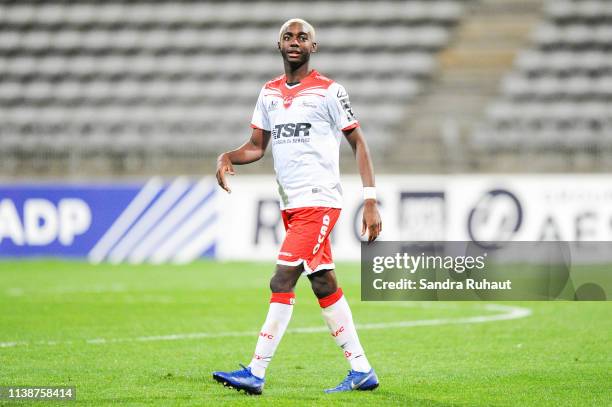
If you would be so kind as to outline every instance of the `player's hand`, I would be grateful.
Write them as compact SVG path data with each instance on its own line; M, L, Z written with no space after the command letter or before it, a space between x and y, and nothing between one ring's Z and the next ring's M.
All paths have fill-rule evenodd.
M368 232L368 243L374 241L379 235L382 230L382 223L377 207L377 202L373 199L366 199L364 205L361 236Z
M228 185L225 176L226 172L231 175L235 175L232 163L228 156L224 153L219 156L217 160L217 167L216 176L219 186L223 189L229 193L231 193L231 190Z

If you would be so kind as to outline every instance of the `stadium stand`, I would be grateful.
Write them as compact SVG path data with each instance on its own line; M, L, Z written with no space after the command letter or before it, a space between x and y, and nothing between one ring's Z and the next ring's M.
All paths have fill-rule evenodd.
M543 19L532 33L532 44L517 55L513 68L501 82L499 97L487 107L484 122L474 130L471 141L475 149L490 153L514 151L576 153L588 153L593 159L612 149L612 2L603 0L556 0L545 3ZM598 169L594 164L598 160L586 158L591 163L584 168L589 170Z
M313 67L346 85L370 138L371 149L380 155L393 147L393 141L402 137L399 127L412 102L421 95L436 67L436 54L450 43L453 28L465 12L465 0L426 0L361 2L345 1L284 2L271 0L259 2L188 1L180 2L137 1L131 2L8 1L0 4L0 168L4 174L18 174L31 170L44 174L50 171L79 173L95 163L95 172L160 172L169 161L181 172L194 162L240 143L247 137L250 116L261 84L280 73L281 63L275 48L278 26L287 18L299 16L310 20L318 29L319 54L315 55Z

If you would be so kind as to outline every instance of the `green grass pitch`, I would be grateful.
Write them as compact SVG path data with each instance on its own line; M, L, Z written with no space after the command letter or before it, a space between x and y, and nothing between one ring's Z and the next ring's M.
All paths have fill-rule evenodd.
M248 363L268 307L268 280L273 268L272 264L199 262L185 266L117 266L43 260L0 263L0 385L77 386L77 404L84 405L300 405L345 405L504 406L546 405L553 406L612 405L612 320L610 303L531 302L527 303L501 303L505 306L528 308L532 314L523 318L471 324L469 318L501 314L481 302L408 303L368 303L359 301L359 270L356 264L338 264L337 275L351 305L356 323L370 327L359 331L362 342L382 384L375 392L326 395L321 390L336 385L346 374L349 366L325 329L318 305L305 279L300 280L291 328L314 328L287 332L268 370L264 395L257 397L235 392L213 381L211 371L237 369L239 362ZM401 321L429 321L420 326L398 326Z

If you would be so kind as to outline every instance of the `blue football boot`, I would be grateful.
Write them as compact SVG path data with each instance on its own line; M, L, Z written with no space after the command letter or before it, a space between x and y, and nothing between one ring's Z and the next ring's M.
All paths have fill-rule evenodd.
M227 387L233 388L239 391L243 390L248 394L261 395L263 390L265 379L257 377L251 373L251 368L240 364L242 369L230 372L213 372L213 379Z
M373 368L368 372L359 372L352 370L350 370L347 376L339 385L334 388L324 390L325 393L332 393L356 390L375 390L379 385L379 381Z

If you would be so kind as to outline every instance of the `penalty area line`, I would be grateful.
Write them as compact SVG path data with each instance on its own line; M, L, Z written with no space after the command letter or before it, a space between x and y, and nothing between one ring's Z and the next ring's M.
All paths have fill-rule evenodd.
M397 321L391 322L354 324L358 330L370 330L430 326L465 324L471 324L520 319L532 315L532 310L528 308L495 304L486 304L483 308L488 311L497 313L490 315L480 315L468 317L445 318L418 320ZM147 336L141 336L130 338L96 338L82 341L88 344L107 344L133 342L172 341L181 340L235 337L258 336L258 331L232 331L214 333L206 332ZM0 348L34 345L50 345L73 344L79 341L13 341L11 342L0 342ZM287 329L287 333L319 333L328 332L328 328L324 325L314 327L300 327Z

